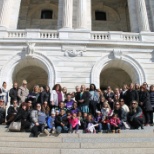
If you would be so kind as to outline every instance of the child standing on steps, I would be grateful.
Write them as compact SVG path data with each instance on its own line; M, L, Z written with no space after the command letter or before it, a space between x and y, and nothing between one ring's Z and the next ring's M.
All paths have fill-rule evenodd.
M117 114L113 114L113 115L110 120L111 129L113 133L117 133L116 132L120 133L120 119L119 119Z
M79 125L79 120L76 114L77 113L73 113L71 118L69 118L69 132L72 133L73 133L73 130L75 130L75 133L78 133Z

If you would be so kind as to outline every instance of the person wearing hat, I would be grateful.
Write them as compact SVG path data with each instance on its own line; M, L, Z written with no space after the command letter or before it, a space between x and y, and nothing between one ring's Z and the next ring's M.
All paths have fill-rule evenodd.
M24 101L25 103L25 99L26 100L29 93L29 90L27 88L27 82L28 81L24 80L23 79L22 86L19 87L18 92L18 96L20 99L19 104L23 103Z

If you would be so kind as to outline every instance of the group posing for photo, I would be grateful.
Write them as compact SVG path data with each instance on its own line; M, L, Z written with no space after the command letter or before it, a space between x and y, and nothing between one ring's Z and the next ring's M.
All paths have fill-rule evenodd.
M79 133L79 130L81 130L85 133L120 133L122 129L144 129L145 126L153 126L154 98L154 85L151 85L149 89L147 82L146 84L145 81L142 85L130 83L129 85L125 84L122 88L118 88L112 89L109 85L106 90L97 89L94 83L87 87L85 85L77 86L75 88L75 92L68 93L66 87L62 88L60 84L55 84L51 91L49 86L42 87L36 84L30 93L27 86L27 81L23 79L22 85L20 87L16 81L10 90L7 89L7 83L3 81L3 85L0 89L0 124L5 124L7 128L11 131L20 131L31 132L33 137L38 137L40 133L44 133L47 135L53 134L68 133ZM10 96L10 104L8 102Z

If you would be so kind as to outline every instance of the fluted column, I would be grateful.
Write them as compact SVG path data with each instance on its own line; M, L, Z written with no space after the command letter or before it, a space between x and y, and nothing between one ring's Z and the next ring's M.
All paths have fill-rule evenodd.
M73 13L73 0L63 0L63 17L62 28L67 28L72 29L72 25Z
M83 29L87 30L91 30L91 0L78 0L78 12L77 29L81 29L82 31L82 29L85 30Z
M9 22L10 18L9 18L11 14L11 6L13 1L11 0L3 0L2 8L0 14L0 27L10 28L9 27Z
M138 19L139 23L139 30L142 31L150 31L149 23L148 18L146 7L146 5L145 0L136 0L137 6Z

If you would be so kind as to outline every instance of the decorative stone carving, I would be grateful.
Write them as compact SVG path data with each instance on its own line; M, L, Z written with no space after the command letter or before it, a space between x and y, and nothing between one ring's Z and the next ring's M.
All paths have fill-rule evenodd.
M63 47L62 51L64 52L64 56L68 57L72 57L83 56L83 52L86 52L86 47L73 47L69 46L71 47Z
M33 57L33 55L35 51L35 47L36 43L33 43L27 42L27 47L25 48L23 48L23 52L25 53L25 56Z
M122 51L119 49L114 49L113 51L113 55L114 59L122 59Z

